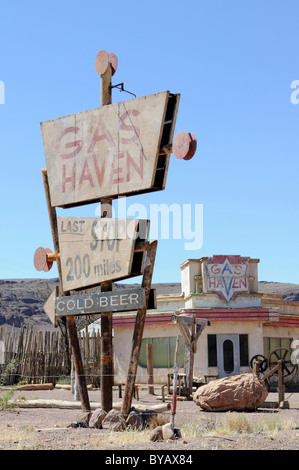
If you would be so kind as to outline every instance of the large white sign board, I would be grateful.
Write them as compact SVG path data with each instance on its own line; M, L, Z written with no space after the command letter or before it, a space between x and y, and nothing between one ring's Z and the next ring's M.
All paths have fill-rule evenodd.
M164 161L159 163L159 153L161 146L171 143L173 135L179 100L179 95L173 95L167 91L114 104L41 123L42 136L50 189L52 206L68 207L96 201L106 197L135 194L153 190L164 189L167 174L169 155L165 155ZM162 165L162 178L157 173Z

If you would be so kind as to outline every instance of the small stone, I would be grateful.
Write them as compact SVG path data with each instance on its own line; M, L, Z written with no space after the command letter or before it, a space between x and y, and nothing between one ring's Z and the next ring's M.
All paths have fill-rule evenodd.
M151 431L150 436L150 441L155 442L164 440L163 439L162 426L157 426L156 428Z
M92 414L92 415L89 422L89 427L91 427L101 429L102 427L102 422L107 415L107 412L104 410L100 408L97 408Z
M163 439L166 440L173 440L175 439L175 435L171 425L170 423L167 423L162 426L162 431Z
M102 424L103 428L107 428L111 430L112 431L120 431L126 428L126 423L124 418L122 414L116 410L112 409L108 413L104 419L103 418Z
M87 412L79 416L77 420L76 421L71 423L68 427L72 428L76 428L81 427L85 428L89 427L89 422L91 413Z
M138 411L134 410L132 411L131 411L126 421L126 424L132 428L139 429L140 429L144 426L144 422L141 415Z
M176 439L178 439L182 438L181 432L180 428L176 428L175 426L174 430L174 434Z

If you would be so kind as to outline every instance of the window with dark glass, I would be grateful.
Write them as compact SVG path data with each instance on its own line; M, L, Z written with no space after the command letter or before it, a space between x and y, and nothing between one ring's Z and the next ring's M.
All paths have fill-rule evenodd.
M240 366L247 366L249 365L249 361L248 342L248 335L246 334L241 334L239 335L240 355Z
M233 372L234 368L234 347L233 342L229 339L228 339L223 342L223 363L224 371L229 374Z
M207 334L208 346L208 367L217 367L217 347L216 334L209 334L208 336Z

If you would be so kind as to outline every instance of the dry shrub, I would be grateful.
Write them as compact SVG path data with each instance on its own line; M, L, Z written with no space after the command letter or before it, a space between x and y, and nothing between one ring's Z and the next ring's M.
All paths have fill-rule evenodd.
M222 422L221 427L223 432L228 434L235 433L249 433L253 432L253 425L245 414L241 413L234 412L230 412L225 415L225 416Z

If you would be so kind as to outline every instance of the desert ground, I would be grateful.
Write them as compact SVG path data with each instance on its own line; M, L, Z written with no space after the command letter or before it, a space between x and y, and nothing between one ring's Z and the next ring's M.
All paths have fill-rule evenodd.
M57 408L21 408L7 409L0 412L0 450L53 450L57 451L82 450L113 451L115 456L120 451L134 452L139 451L164 451L168 454L181 453L196 456L200 450L299 450L299 392L290 393L285 392L285 400L290 404L288 409L271 409L262 407L252 412L205 412L192 401L178 401L175 418L175 426L181 429L181 438L159 442L151 442L149 438L152 429L116 431L105 429L70 427L72 423L77 423L82 412L80 408ZM76 403L70 390L55 390L18 391L14 393L13 399L22 397L27 400L38 399L72 401ZM157 394L149 395L146 389L140 392L138 401L133 399L132 406L136 404L150 406L162 403ZM90 403L100 402L100 390L89 391ZM163 424L170 421L171 411L165 411L157 417ZM266 402L277 401L278 395L275 391L268 395ZM118 391L114 390L113 400L119 403Z

